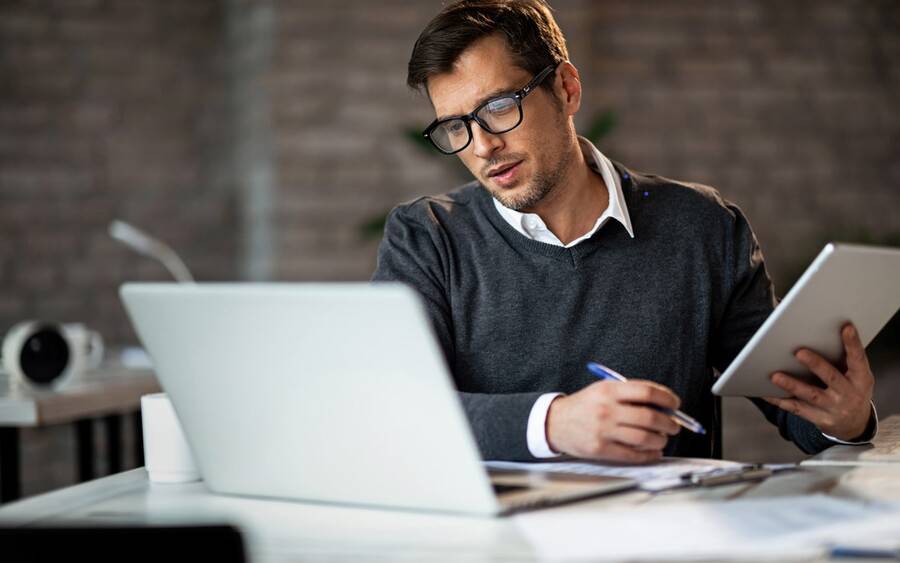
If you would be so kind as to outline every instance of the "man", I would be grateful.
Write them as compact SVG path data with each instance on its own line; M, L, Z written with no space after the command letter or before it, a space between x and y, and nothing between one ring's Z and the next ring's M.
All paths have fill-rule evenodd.
M719 403L710 391L715 370L723 371L774 308L775 298L758 243L743 213L710 188L638 173L610 161L587 140L576 135L573 118L579 109L582 93L578 70L569 62L564 38L543 0L469 0L449 5L429 23L416 42L409 64L408 84L427 93L438 117L424 132L440 152L457 155L477 180L444 196L420 198L391 211L373 279L407 282L422 294L484 458L528 460L566 454L584 458L641 463L667 456L721 456ZM837 442L861 442L873 437L877 423L872 402L873 377L856 331L849 325L841 332L847 351L847 366L833 366L812 351L800 351L798 358L823 380L824 388L810 386L785 374L773 374L772 381L794 397L753 401L780 432L806 452L817 452ZM655 407L682 408L710 431L705 435L684 431ZM584 366L593 359L631 378L628 382L596 381Z

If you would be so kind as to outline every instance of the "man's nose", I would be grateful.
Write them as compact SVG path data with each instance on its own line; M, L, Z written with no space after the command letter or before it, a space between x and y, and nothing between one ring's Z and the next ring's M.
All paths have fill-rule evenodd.
M471 129L473 138L472 140L474 155L480 158L489 159L498 150L503 147L504 143L500 135L493 134L486 131L478 124L473 121Z

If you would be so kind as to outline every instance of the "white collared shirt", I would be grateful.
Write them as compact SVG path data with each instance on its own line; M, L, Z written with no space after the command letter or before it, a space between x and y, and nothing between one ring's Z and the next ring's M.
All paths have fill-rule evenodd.
M563 244L558 237L547 228L541 217L533 213L522 213L503 206L497 199L492 200L498 212L504 220L518 232L530 239L549 244L570 248L590 238L610 219L615 219L623 225L632 239L635 238L621 184L621 178L608 158L604 155L586 138L579 136L578 143L587 164L602 177L608 193L609 204L590 230L567 244ZM551 402L564 393L545 393L536 400L529 414L526 431L527 445L530 452L535 458L551 458L561 455L552 450L548 443L546 433L546 420ZM822 433L827 439L840 444L856 445L868 442L847 442ZM877 412L876 415L876 433L877 431ZM874 402L872 406L874 413Z
M498 212L518 232L531 239L549 244L570 248L591 237L610 219L615 219L623 225L631 237L635 238L621 186L621 179L610 161L587 139L579 136L578 141L584 157L591 169L600 174L607 188L609 199L607 208L596 221L592 229L567 244L563 244L556 235L549 230L540 216L534 213L523 213L507 208L496 199L492 200Z

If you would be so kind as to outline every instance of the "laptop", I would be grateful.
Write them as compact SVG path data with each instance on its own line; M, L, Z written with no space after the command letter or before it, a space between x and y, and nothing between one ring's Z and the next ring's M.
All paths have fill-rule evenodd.
M216 493L309 501L487 515L495 515L577 500L635 487L633 479L518 471L487 472L419 295L405 285L386 283L217 284L127 283L119 291L138 335L151 357L160 383L171 399L206 485Z

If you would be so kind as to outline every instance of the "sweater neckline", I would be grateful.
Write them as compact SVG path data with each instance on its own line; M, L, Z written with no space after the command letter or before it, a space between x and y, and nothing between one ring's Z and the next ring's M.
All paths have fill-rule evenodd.
M511 245L522 251L562 261L573 262L579 257L594 251L604 238L601 233L607 230L605 226L597 231L589 238L572 247L559 246L531 239L518 232L502 217L493 205L493 199L488 190L476 181L475 199L479 208L486 216L490 222ZM611 161L616 171L620 176L623 194L629 213L632 213L633 203L632 193L634 181L633 176L626 168L615 162ZM627 235L627 230L619 222L614 223Z

